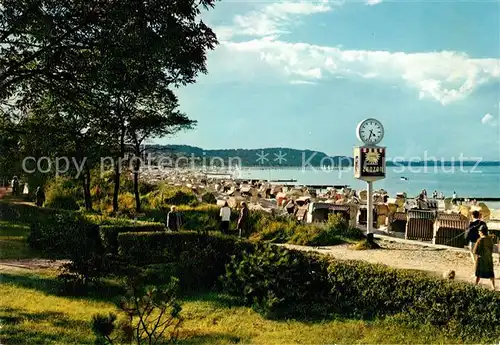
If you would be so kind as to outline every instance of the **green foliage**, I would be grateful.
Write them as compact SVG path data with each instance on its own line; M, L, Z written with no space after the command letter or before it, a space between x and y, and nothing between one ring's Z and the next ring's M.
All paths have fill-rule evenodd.
M207 192L203 194L201 198L204 203L212 204L216 204L217 202L217 200L214 194L210 192Z
M83 198L81 187L76 184L74 180L66 177L57 177L50 181L46 187L45 193L46 197L45 206L50 208L70 210L79 210L79 203Z
M275 243L288 243L302 245L317 246L334 245L345 242L347 240L364 238L361 230L354 228L349 228L348 223L339 215L331 214L327 223L322 223L302 224L295 221L294 219L286 217L275 217L269 216L260 218L255 226L255 231L251 239L262 241L267 241Z
M153 208L158 208L167 207L171 205L188 205L195 206L198 202L198 197L194 194L192 190L186 187L178 187L172 186L165 184L159 184L157 189L149 193L146 197L149 205Z
M262 217L257 223L255 227L256 231L251 238L258 241L269 241L275 243L284 243L288 242L290 238L293 234L297 226L297 222L291 218L283 219L272 219L269 217Z
M141 232L164 232L166 229L164 224L158 223L149 223L141 222L141 223L126 225L127 226L119 225L103 225L99 227L100 237L103 245L106 251L110 253L117 254L118 250L118 241L117 241L119 233L132 232L136 233Z
M118 303L118 310L123 317L119 325L114 325L117 317L113 312L108 315L97 314L92 317L91 327L96 337L96 344L101 345L124 344L168 344L176 342L178 332L183 320L180 314L182 309L177 300L178 280L173 277L168 284L160 287L140 285L139 278L129 281L126 295L121 297Z
M234 258L227 267L223 282L227 291L243 298L245 302L267 315L284 315L299 317L305 313L309 316L315 312L325 315L332 312L349 317L373 318L399 315L399 319L409 324L425 324L439 327L454 336L459 336L466 340L488 339L495 342L500 336L500 295L468 284L447 281L408 271L392 269L385 266L353 261L339 261L310 255L303 252L290 251L275 247L265 247L239 258Z
M73 212L68 211L49 208L39 208L35 206L26 204L9 203L9 202L0 200L0 219L8 221L17 222L27 222L42 221L51 217L57 214L73 214Z
M224 274L225 266L233 256L239 257L243 252L253 250L253 245L248 242L236 240L232 237L221 235L203 235L196 232L190 232L166 233L154 232L144 233L122 233L118 234L119 253L128 262L134 264L145 265L153 263L160 264L169 264L173 275L180 277L180 283L183 290L200 290L213 288L219 277Z
M325 303L322 308L312 309L328 299L329 290L327 282L327 261L318 257L304 255L300 252L290 251L269 245L263 245L253 252L243 254L241 258L234 257L226 267L226 274L221 280L226 291L242 298L247 305L251 305L260 312L269 317L307 317L327 316L328 307ZM302 309L305 313L295 314ZM321 315L313 315L317 313Z

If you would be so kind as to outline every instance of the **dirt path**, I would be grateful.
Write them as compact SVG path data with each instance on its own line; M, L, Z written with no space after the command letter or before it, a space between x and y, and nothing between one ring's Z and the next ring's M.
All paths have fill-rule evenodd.
M55 260L39 259L36 258L32 259L21 259L17 260L13 259L8 259L0 260L0 272L16 271L37 270L55 270L59 268L63 264L69 261L65 260Z
M382 249L378 250L363 250L359 251L350 249L348 245L343 245L328 247L307 247L292 245L283 245L289 248L310 251L314 251L333 256L338 259L345 260L360 260L372 263L384 264L391 267L405 269L412 269L430 272L441 277L445 271L451 270L455 271L457 280L473 282L474 267L469 254L465 251L449 250L446 249L427 247L383 240L379 242ZM500 265L497 255L494 259L497 290L500 290ZM489 280L481 280L481 284L491 286Z

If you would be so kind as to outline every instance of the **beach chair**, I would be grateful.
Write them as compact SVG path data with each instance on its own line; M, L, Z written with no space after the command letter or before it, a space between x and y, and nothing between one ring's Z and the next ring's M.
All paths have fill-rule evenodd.
M411 240L432 241L434 233L434 222L436 218L436 212L431 210L409 210L408 213L408 218L406 226L405 238Z
M434 231L433 244L437 244L446 245L459 248L463 248L466 244L465 236L465 232L468 228L469 222L468 218L461 214L452 214L440 213L437 217L434 227Z
M391 232L405 233L406 231L407 219L407 214L404 212L395 212L395 213L391 215L391 219L389 221L389 225L388 230Z

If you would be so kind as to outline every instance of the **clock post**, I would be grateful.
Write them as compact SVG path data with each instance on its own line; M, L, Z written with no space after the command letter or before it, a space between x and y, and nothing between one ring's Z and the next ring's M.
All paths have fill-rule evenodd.
M386 147L377 146L381 141L384 135L384 129L382 124L376 119L371 118L360 122L357 127L357 137L364 145L354 147L354 177L367 182L367 242L373 242L373 182L380 180L385 178L385 157Z

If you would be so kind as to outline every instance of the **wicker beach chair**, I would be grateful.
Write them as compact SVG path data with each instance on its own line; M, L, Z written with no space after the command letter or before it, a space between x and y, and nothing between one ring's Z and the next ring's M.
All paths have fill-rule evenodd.
M446 245L459 248L463 248L466 244L465 235L465 231L467 230L469 223L468 218L461 214L452 214L440 213L437 217L434 227L434 232L433 243L436 244Z
M392 232L404 233L406 232L407 218L407 214L404 212L395 212L391 217L389 224L388 230Z
M434 233L434 222L436 218L436 212L431 210L409 210L408 213L408 221L407 221L405 237L406 239L413 240L432 241Z

